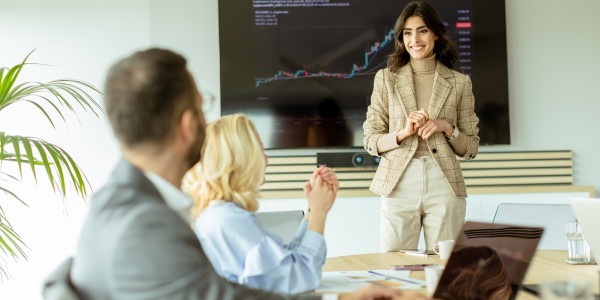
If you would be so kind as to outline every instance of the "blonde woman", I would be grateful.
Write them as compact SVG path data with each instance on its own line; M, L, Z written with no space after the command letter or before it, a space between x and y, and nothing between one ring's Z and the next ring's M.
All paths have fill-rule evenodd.
M310 214L303 220L291 242L286 245L282 243L282 238L260 227L253 212L257 211L259 187L264 183L267 160L262 143L251 121L243 115L237 114L223 117L207 126L205 143L202 150L201 162L188 172L184 181L184 189L191 195L195 202L192 213L195 218L193 227L206 253L217 272L226 279L253 287L288 293L296 293L314 290L320 283L322 268L326 258L326 247L323 234L326 217L335 199L339 184L334 173L325 167L317 169L310 180L305 183L304 190L308 203Z

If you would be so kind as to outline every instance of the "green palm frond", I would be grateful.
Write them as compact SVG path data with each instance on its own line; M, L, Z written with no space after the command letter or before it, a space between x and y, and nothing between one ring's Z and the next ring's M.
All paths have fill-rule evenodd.
M43 166L46 172L47 177L55 191L58 189L62 196L66 196L66 183L70 180L77 194L83 197L87 197L87 186L89 186L89 182L79 167L68 153L60 147L53 144L37 138L7 135L3 132L0 132L0 149L2 149L0 160L4 160L5 155L11 158L9 161L15 162L19 169L20 174L22 175L22 164L28 164L37 183L36 166ZM13 150L12 154L9 150Z
M5 256L9 256L13 258L17 258L21 257L27 259L28 257L26 253L23 248L27 247L20 237L15 231L11 225L6 217L4 212L0 206L0 248ZM6 189L0 187L0 191L6 191Z
M0 153L0 162L3 161L17 162L18 159L25 160L28 159L26 156L21 155L21 157L19 158L17 158L15 154L14 153L2 152L4 153ZM37 165L42 165L43 163L41 161L34 159L34 164Z
M41 167L43 176L48 179L54 191L65 197L70 185L75 189L75 193L85 199L91 186L82 170L65 150L58 146L38 138L10 135L0 130L0 179L18 182L23 175L23 169L30 170L36 182L40 174L36 173ZM52 115L57 115L66 122L65 112L69 112L77 117L76 112L81 109L98 117L104 111L92 95L101 95L100 90L87 82L71 79L54 80L46 83L34 81L17 83L19 76L24 69L26 65L38 65L26 62L33 52L32 50L20 64L9 68L0 66L0 113L4 108L17 103L29 104L37 111L41 112L53 128L55 127ZM28 259L25 250L26 246L10 224L7 217L2 209L2 200L9 198L15 199L25 205L28 205L5 184L0 187L0 259L4 262L4 257L21 258ZM18 175L9 174L1 168L9 164L18 166ZM0 260L0 278L8 274ZM29 164L29 168L22 167Z
M29 206L15 194L11 191L0 186L0 192L4 193L7 198L12 198L18 201L22 204L26 206ZM3 175L0 177L3 181L7 181L7 179L12 180L16 182L20 180L15 177L11 175L4 172L0 172L0 175ZM1 177L8 177L6 179ZM2 210L2 208L0 205L0 210Z
M65 118L60 108L65 108L75 114L74 104L80 106L84 111L93 113L97 117L99 112L103 112L102 108L86 90L90 90L101 95L101 91L92 85L83 81L71 79L64 79L51 81L46 83L38 82L26 82L15 85L16 81L32 51L21 63L11 68L0 68L0 111L5 108L13 104L23 102L31 104L37 109L43 113L46 118L54 128L54 123L47 111L41 104L49 105L51 109L57 112L64 121Z
M14 229L7 218L4 211L0 205L0 249L5 257L10 257L14 259L23 258L27 260L28 258L24 248L28 248L21 238ZM7 197L0 197L0 200L4 198L12 198L27 206L27 204L21 200L18 196L8 189L0 186L0 195L3 194ZM9 275L4 265L5 259L0 255L1 260L0 263L0 280L9 277ZM0 179L7 181L4 177L11 180L18 181L18 179L11 175L0 171Z

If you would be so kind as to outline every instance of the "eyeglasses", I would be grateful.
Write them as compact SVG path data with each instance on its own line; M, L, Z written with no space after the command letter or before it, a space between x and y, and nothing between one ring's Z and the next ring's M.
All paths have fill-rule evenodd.
M217 104L216 98L214 94L212 92L206 91L200 91L203 100L202 105L202 109L205 114L209 112L214 109Z

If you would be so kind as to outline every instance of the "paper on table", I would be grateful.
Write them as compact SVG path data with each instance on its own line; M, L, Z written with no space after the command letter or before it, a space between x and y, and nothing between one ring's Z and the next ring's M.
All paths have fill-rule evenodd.
M328 272L323 272L322 275L321 285L316 290L316 292L326 293L327 292L352 292L369 284L379 285L401 289L420 289L426 285L424 281L408 277L411 271L401 270L373 270L369 271L350 271Z

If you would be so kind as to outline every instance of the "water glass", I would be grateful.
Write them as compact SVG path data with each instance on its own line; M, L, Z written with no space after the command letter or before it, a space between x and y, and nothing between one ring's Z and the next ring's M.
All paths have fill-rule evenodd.
M589 245L585 239L580 225L575 221L573 222L566 222L565 227L567 236L568 246L568 257L567 262L573 264L585 264L591 262L591 253Z

